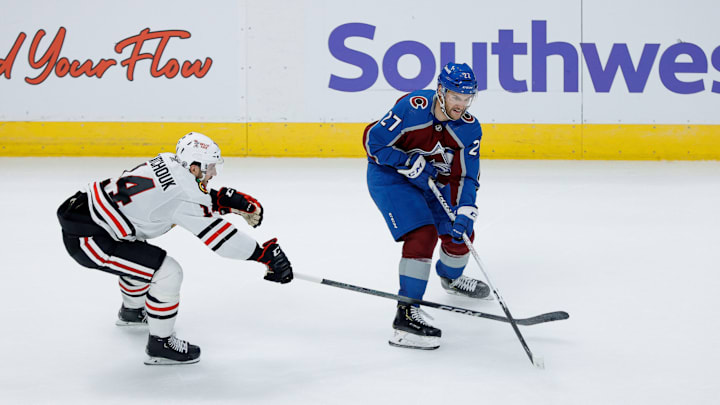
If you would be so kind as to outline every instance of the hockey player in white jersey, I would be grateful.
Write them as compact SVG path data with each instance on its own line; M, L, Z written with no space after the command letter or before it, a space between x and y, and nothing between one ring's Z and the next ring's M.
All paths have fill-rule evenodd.
M261 262L268 267L264 279L285 284L293 279L292 266L275 238L261 244L220 216L229 213L240 214L252 228L259 226L263 218L263 206L252 197L230 188L208 189L208 181L215 176L223 163L220 147L207 136L197 133L188 133L177 142L176 153L163 153L117 177L91 183L64 202L57 213L62 229L63 241L69 254L81 265L117 275L123 302L118 315L117 325L147 325L149 329L146 364L183 364L199 362L200 348L176 337L173 332L179 304L179 295L183 274L181 266L162 249L146 242L167 232L177 225L193 233L209 248L223 257Z

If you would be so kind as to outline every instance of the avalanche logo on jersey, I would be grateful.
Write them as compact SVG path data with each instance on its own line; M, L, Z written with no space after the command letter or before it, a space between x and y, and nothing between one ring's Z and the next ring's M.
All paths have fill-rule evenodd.
M475 117L466 111L461 117L462 120L467 123L470 124L474 123L476 121Z
M425 151L419 148L412 149L407 153L411 156L417 153L421 154L423 156L434 157L439 155L442 161L430 160L432 164L438 171L440 175L450 175L452 162L454 155L451 150L447 149L438 141L434 148L430 151Z
M410 103L413 108L418 109L426 109L429 104L428 99L422 96L414 96L410 99Z

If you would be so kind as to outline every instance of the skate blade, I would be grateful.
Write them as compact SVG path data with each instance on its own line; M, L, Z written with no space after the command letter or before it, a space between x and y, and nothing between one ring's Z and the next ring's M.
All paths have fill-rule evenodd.
M407 345L399 344L389 340L388 342L390 346L397 347L410 349L423 350L434 350L440 347L439 346L429 347L424 347Z
M159 357L155 357L149 356L144 362L144 364L149 365L177 365L192 364L196 363L200 361L199 357L195 359L186 361L180 361Z
M141 328L146 327L148 326L147 322L133 322L123 321L119 319L115 322L116 326L127 327L132 327Z
M423 336L415 335L404 331L394 330L394 333L388 342L391 346L404 348L424 350L433 350L439 348L439 337Z
M495 300L492 294L490 294L484 297L474 297L452 290L444 290L450 295L452 295L467 298L480 300L489 301Z

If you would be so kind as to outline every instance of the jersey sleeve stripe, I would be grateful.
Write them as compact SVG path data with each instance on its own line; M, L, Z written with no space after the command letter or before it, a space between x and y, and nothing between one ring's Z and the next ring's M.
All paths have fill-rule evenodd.
M224 243L234 235L237 233L237 229L233 229L230 233L218 242L212 249L213 251L217 251Z
M197 236L197 237L201 239L209 232L220 223L224 220L220 219L222 218L218 218L207 227L200 232Z
M231 223L221 218L218 218L205 228L197 235L203 243L214 251L216 251L228 240L238 232Z
M460 176L461 179L459 183L457 195L455 201L452 201L452 204L456 206L460 204L463 191L465 184L464 180L467 173L466 165L465 150L466 146L462 143L459 136L448 126L447 129L448 133L450 134L457 144L461 151L459 158L461 171Z
M222 233L226 230L231 226L230 222L226 223L217 231L204 242L205 244L209 246L212 242L214 240Z

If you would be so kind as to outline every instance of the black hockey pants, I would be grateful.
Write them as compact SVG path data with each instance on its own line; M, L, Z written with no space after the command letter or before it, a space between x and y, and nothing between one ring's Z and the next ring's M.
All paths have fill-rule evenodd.
M95 269L145 282L149 282L154 274L161 266L166 256L166 250L142 241L116 241L101 227L95 223L90 215L87 194L83 192L78 192L61 204L57 211L57 215L62 229L62 236L65 247L70 256L82 266Z

